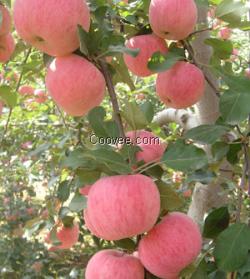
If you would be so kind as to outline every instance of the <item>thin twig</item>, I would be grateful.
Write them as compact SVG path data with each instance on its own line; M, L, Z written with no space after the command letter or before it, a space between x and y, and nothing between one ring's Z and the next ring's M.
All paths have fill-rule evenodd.
M198 33L200 33L208 31L212 31L214 29L211 27L209 28L203 29L195 31L194 32L190 34L190 37Z
M7 120L3 134L2 139L3 140L8 131L8 129L11 118L13 110L13 108L10 108ZM17 85L15 89L15 94L18 91L19 87L20 87L24 72L24 70L23 68L19 77ZM30 47L28 50L28 51L22 64L22 65L26 64L27 61L31 52L32 48Z
M112 104L114 112L114 117L119 129L120 136L123 138L126 138L123 126L118 102L111 75L106 62L104 60L100 59L98 61L102 71L105 78L107 87Z

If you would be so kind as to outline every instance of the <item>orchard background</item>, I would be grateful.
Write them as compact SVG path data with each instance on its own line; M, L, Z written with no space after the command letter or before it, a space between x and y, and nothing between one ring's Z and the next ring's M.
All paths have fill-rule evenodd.
M70 39L70 31L64 33L64 24L49 39L57 43L53 51L37 50L44 39L38 35L33 43L20 39L20 21L16 20L9 28L3 5L9 10L12 18L15 1L1 0L0 27L0 196L0 278L83 278L88 261L97 252L104 249L115 249L134 255L143 234L111 241L98 238L86 227L82 212L87 208L89 186L103 177L141 173L154 181L160 194L160 214L157 222L175 211L186 213L199 225L203 238L202 249L197 257L174 277L162 278L215 278L250 279L250 151L249 147L250 117L249 1L217 0L196 0L198 19L191 33L177 40L166 40L169 49L164 53L154 52L144 61L140 61L137 70L146 70L150 73L143 77L133 74L126 59L135 59L144 51L150 50L151 44L144 40L144 48L132 48L125 41L135 36L152 34L148 14L151 0L124 1L108 0L88 0L91 21L89 32L83 26L75 25L76 38ZM185 107L166 106L156 93L156 74L163 74L174 67L178 61L186 61L204 74L205 89L198 93L195 84L189 92L185 87L186 103L197 93L196 99ZM78 115L72 115L77 103L72 96L62 105L56 98L65 91L64 79L72 85L83 77L78 63L59 81L55 82L52 68L54 56L61 56L65 46L75 40L72 52L94 64L100 76L88 75L86 87L100 85L99 91L89 94L84 85L80 92L89 101ZM146 162L145 156L139 160L137 154L146 150L135 145L95 144L91 143L91 135L95 135L95 140L122 137L129 131L149 130L161 140L164 151L157 160ZM57 25L63 16L63 0L43 0L47 16L37 8L20 20L33 27L32 19L49 33L54 28L43 18L50 15ZM79 227L79 235L66 236L65 243L58 239L57 230L61 226L72 230L77 223ZM172 17L181 24L191 15L184 10L184 1L175 1L183 3ZM78 11L75 5L64 20L73 20ZM141 279L134 272L134 277L88 277L93 279L100 278ZM176 250L183 248L187 240L184 233ZM188 72L182 77L184 81L192 80L192 73ZM29 0L16 0L20 5L28 6ZM158 278L147 270L144 278ZM106 81L105 97L100 98L99 93L104 87ZM129 267L124 264L118 268L129 273ZM52 76L50 81L44 82L48 71ZM10 37L11 33L15 41L15 49ZM174 2L170 0L158 0L158 2ZM159 244L162 248L167 244L163 241ZM67 249L60 249L63 243Z

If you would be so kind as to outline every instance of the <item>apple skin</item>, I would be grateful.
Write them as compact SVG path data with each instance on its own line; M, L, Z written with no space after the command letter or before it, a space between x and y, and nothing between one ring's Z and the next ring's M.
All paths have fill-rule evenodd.
M201 250L202 240L201 234L199 229L192 219L185 214L178 212L174 212L165 216L160 223L157 224L147 235L143 237L139 243L139 257L145 268L158 277L164 279L170 279L179 278L178 275L182 270L193 262L199 254Z
M50 65L46 77L46 85L49 93L57 105L68 114L74 116L84 116L88 111L97 106L101 103L104 97L105 87L105 81L101 72L92 64L87 60L75 54L72 54L67 56L55 58L53 62Z
M130 56L132 55L124 54L124 61L129 70L134 74L140 77L145 77L149 76L153 74L154 73L150 71L147 66L148 62L152 55L156 52L160 52L164 54L166 54L168 51L167 45L165 41L161 38L160 38L153 34L149 34L145 35L142 35L133 37L126 42L126 47L130 49L140 49L139 54L135 57Z
M220 39L221 37L223 40L227 40L230 39L232 33L231 29L230 29L226 27L224 28L222 28L219 32Z
M85 0L73 0L69 1L61 0L54 1L48 0L15 0L13 15L14 17L14 22L17 32L22 39L39 50L52 56L63 56L71 53L79 47L79 41L77 33L77 25L81 25L85 31L88 31L90 26L90 12Z
M126 133L126 137L130 138L136 145L136 138L137 138L141 141L146 141L138 144L137 145L142 149L136 153L136 159L139 163L139 161L143 161L146 163L156 162L160 160L164 153L166 148L166 145L160 142L160 139L152 133L144 130L140 130L136 131L131 131Z
M6 34L8 35L4 35L0 37L0 62L2 63L6 63L11 57L15 49L15 42L11 33Z
M2 36L8 34L11 30L11 18L9 10L4 6L0 4L0 9L2 17L2 21L0 25L0 36Z
M185 62L181 61L176 63L173 67L166 71L158 74L156 85L156 90L157 94L163 103L169 107L173 108L178 109L186 108L191 106L198 102L202 97L204 93L205 89L205 80L204 76L202 72L199 68L192 64Z
M90 260L86 268L85 278L88 279L144 279L144 269L138 258L137 258L132 255L127 254L117 250L107 249L109 250L103 250L96 253Z
M91 188L88 195L87 208L84 212L85 223L88 229L95 235L106 240L118 240L131 237L148 231L153 227L156 222L160 212L160 195L157 187L151 178L139 174L134 175L120 175L107 177L99 179Z
M27 96L27 95L29 96L34 95L34 88L31 86L27 85L23 85L22 87L21 85L18 91L20 95Z
M150 4L149 11L149 21L152 29L155 34L162 38L173 40L180 40L184 39L190 35L194 31L197 20L197 8L194 0L152 0Z
M65 249L69 249L74 246L77 242L79 237L79 226L76 222L72 227L66 227L63 225L62 225L57 228L57 232L56 235L59 242L60 240L61 244L54 246L50 247L49 250L49 251L53 251ZM51 243L50 238L50 233L49 233L46 238L44 242Z

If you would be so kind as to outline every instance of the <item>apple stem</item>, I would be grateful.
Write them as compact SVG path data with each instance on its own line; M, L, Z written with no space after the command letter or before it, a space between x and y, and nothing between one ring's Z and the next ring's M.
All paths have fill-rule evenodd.
M107 63L101 59L98 60L98 61L104 76L108 90L111 101L113 107L114 113L114 117L119 129L120 136L123 138L126 138L123 126L118 102L111 75L108 68Z

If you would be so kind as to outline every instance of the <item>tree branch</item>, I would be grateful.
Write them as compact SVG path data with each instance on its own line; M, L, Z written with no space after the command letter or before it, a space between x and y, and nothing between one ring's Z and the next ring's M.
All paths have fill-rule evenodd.
M114 117L119 129L120 135L120 136L124 138L126 137L125 134L123 126L118 102L111 75L108 68L107 63L101 59L98 60L98 61L102 71L105 78L109 94L112 104L114 112Z

